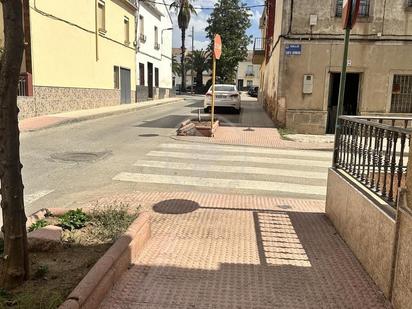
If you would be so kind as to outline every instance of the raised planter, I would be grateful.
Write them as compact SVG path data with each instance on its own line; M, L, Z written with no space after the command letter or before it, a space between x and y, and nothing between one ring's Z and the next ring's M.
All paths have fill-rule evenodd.
M194 136L213 137L216 131L219 126L219 122L218 120L214 122L212 129L210 120L204 121L192 120L188 119L188 120L183 121L180 125L177 131L177 135L180 136Z
M98 308L102 301L110 291L116 282L141 252L146 243L149 239L151 235L150 213L142 212L138 217L130 226L127 230L109 249L97 262L67 298L65 302L58 308L63 309L78 309L83 308L91 309Z

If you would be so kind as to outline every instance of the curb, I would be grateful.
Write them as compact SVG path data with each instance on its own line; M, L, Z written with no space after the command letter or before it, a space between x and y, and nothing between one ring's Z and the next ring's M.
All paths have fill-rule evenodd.
M58 309L91 309L98 308L103 300L123 273L128 269L130 264L136 259L151 236L151 225L150 221L151 215L147 212L142 212L138 217L129 227L127 230L109 249L97 262L70 294L65 301Z
M140 110L144 110L149 108L161 106L170 104L186 100L185 98L177 98L170 101L165 102L161 102L151 105L139 106L138 103L130 103L137 105L128 109L124 109L104 112L90 115L75 117L72 118L68 117L60 121L53 124L47 125L43 127L33 129L29 129L25 130L20 128L20 132L33 132L60 126L68 124L76 123L84 121L102 118L115 115L119 115ZM53 117L53 116L65 118L63 116L56 116L60 114L53 114L51 115L42 115L44 116ZM38 116L41 117L43 116Z

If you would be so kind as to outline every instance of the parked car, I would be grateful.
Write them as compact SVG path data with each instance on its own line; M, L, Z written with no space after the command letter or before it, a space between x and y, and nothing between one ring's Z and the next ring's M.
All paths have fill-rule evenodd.
M253 90L254 92L254 87L249 87L247 92L248 94L248 95L252 96Z
M259 89L259 87L254 87L249 95L253 97L258 97Z
M236 113L240 113L241 109L241 100L240 95L235 85L225 84L216 84L215 87L215 107L229 107L235 109ZM204 108L205 112L210 112L212 101L212 87L210 87L205 96L204 103Z

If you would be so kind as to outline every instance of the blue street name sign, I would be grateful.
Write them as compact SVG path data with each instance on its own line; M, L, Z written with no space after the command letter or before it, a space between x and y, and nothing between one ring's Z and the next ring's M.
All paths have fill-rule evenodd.
M287 45L286 46L286 55L301 55L302 51L302 45L300 44L289 44Z

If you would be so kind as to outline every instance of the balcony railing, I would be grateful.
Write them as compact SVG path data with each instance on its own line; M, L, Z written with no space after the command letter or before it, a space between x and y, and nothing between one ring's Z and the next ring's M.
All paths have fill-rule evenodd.
M255 52L256 51L263 51L265 50L265 46L266 42L265 38L255 38L254 43L253 51Z
M391 206L396 208L397 196L400 187L404 186L408 159L405 155L409 150L410 141L412 133L411 129L407 128L412 118L366 117L341 116L339 119L340 126L335 147L334 165L336 169L341 169Z
M33 94L32 78L30 73L21 73L19 77L17 89L18 91L18 96L32 96Z
M160 50L160 44L158 43L154 43L154 49L156 50Z

